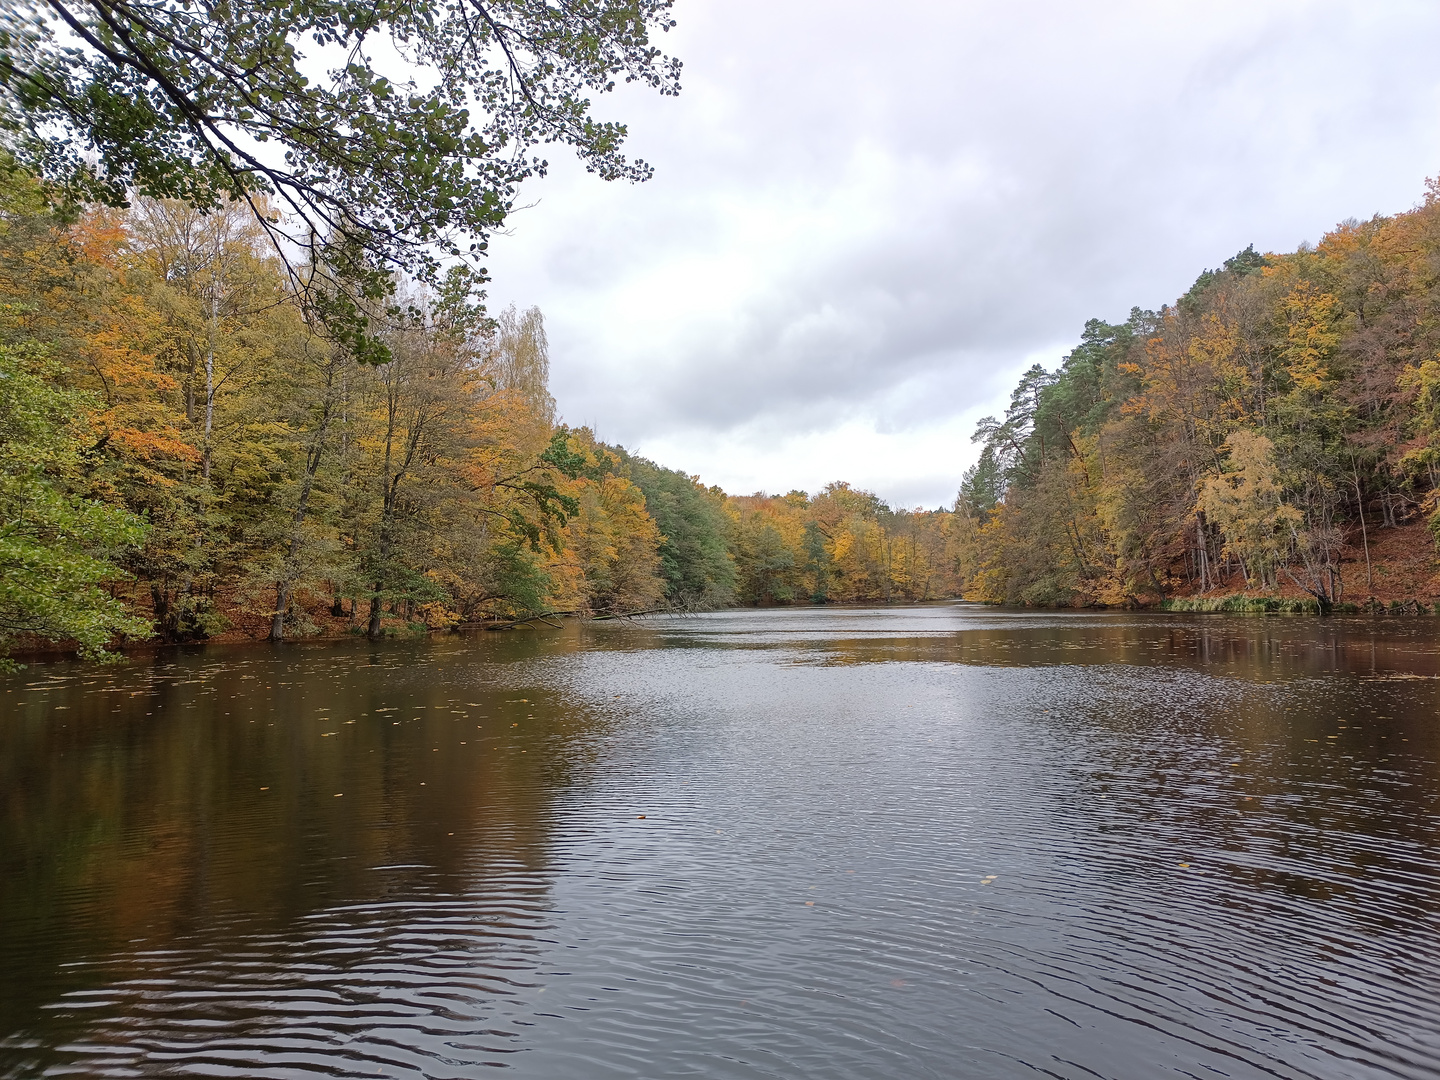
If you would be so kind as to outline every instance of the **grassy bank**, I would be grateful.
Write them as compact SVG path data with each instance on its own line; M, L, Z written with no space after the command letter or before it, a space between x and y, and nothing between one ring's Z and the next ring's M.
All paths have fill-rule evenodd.
M1280 613L1320 615L1319 603L1312 598L1261 596L1234 594L1221 597L1198 597L1166 599L1155 606L1160 610L1170 612L1264 614ZM1333 606L1331 614L1361 614L1401 616L1440 615L1440 602L1429 604L1419 600L1393 600L1387 604L1374 598L1364 603L1343 602Z

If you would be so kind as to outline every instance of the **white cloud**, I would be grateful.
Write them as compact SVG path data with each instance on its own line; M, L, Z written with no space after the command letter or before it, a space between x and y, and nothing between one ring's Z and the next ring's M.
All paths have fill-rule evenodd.
M947 501L973 451L967 436L976 416L1003 406L1013 378L1039 354L1053 364L1091 315L1120 320L1132 305L1159 306L1242 246L1287 249L1347 217L1404 209L1418 199L1425 174L1440 171L1440 73L1431 60L1440 8L1428 2L1364 6L1328 0L1100 4L810 1L680 0L671 46L687 63L681 98L662 101L628 89L604 109L630 122L632 150L657 166L656 180L637 187L607 185L555 156L554 174L525 193L536 200L493 245L494 301L541 305L551 334L555 392L565 417L733 491L809 489L842 476L904 504Z

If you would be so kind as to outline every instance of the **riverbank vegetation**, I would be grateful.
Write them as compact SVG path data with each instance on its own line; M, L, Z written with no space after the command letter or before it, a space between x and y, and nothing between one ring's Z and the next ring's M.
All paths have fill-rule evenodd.
M136 198L127 210L56 211L35 181L13 172L0 194L0 372L7 569L1 602L7 634L76 640L93 653L115 634L173 642L239 634L274 638L349 630L380 636L558 611L595 614L797 601L919 599L955 594L947 513L897 513L871 495L837 483L816 496L734 497L557 423L542 315L510 310L491 321L444 294L416 289L374 334L389 359L367 363L312 321L254 216L229 203L208 215L178 201Z
M1115 324L1093 322L1057 372L1027 371L1004 417L980 424L981 459L965 475L953 510L905 511L840 481L812 494L734 496L561 424L548 389L548 350L541 312L508 310L492 320L450 294L415 286L373 331L384 357L365 359L313 319L255 216L230 203L206 214L183 202L136 197L129 208L58 208L34 178L12 169L0 193L0 494L7 523L0 619L10 641L71 640L93 656L118 639L175 641L353 632L380 637L563 612L597 615L765 604L965 599L1056 605L1158 605L1172 611L1433 611L1440 370L1434 299L1440 256L1440 207L1434 192L1412 213L1343 225L1314 248L1264 257L1248 249L1205 275L1174 305Z
M383 355L365 357L314 319L255 216L230 202L206 214L181 201L136 197L127 209L58 207L36 179L12 169L0 191L0 494L6 521L0 619L10 641L71 640L93 656L115 641L415 633L560 611L594 615L761 604L916 601L949 597L1043 605L1158 605L1172 611L1433 611L1440 443L1440 343L1434 306L1440 261L1440 204L1434 192L1412 213L1343 225L1313 248L1264 257L1248 249L1202 277L1175 305L1110 324L1094 321L1057 371L1027 371L1004 417L980 424L981 459L965 474L954 509L905 511L840 481L816 493L732 495L561 424L548 388L548 350L541 312L509 310L492 319L446 291L413 286L372 330Z
M197 22L182 10L54 0L60 35L32 8L0 27L0 647L66 641L94 657L118 641L416 633L559 613L599 615L767 604L965 599L1043 605L1160 605L1172 610L1432 610L1440 500L1440 187L1412 212L1350 223L1288 255L1240 251L1171 305L1112 324L1094 319L1057 371L1026 371L1004 416L980 424L981 453L951 509L907 511L841 481L812 493L732 495L561 423L548 387L548 347L540 311L486 312L482 258L526 179L546 171L536 147L564 144L604 179L644 181L650 168L621 154L625 126L591 117L591 98L624 80L676 94L681 67L650 42L672 26L669 0L603 0L580 10L529 0L376 10L324 0L243 0L225 25ZM378 34L441 81L400 86L372 68L361 46ZM323 86L300 70L313 42L349 57Z
M734 498L557 422L539 311L486 314L484 256L527 179L547 171L539 147L565 146L604 180L645 181L651 167L622 153L626 126L594 116L591 100L625 82L678 94L681 65L653 42L672 27L671 0L601 0L578 7L517 0L375 8L325 0L245 0L203 20L182 7L118 5L109 0L53 0L0 23L0 514L0 646L65 640L96 656L115 640L192 641L237 634L274 639L350 629L374 637L557 612L600 614L806 600L921 598L955 593L948 513L896 513L873 496L838 483L816 496ZM403 83L373 66L369 47L380 38L417 76Z
M1440 517L1440 189L1432 182L1421 205L1407 213L1344 223L1315 244L1281 256L1245 250L1201 277L1175 304L1156 311L1134 310L1124 323L1089 322L1079 345L1053 373L1036 366L1022 377L1004 417L984 420L975 436L983 448L979 462L966 473L956 508L960 568L965 594L977 599L1038 604L1132 604L1170 602L1178 595L1306 596L1315 610L1370 603L1375 594L1430 607L1436 593L1434 545Z

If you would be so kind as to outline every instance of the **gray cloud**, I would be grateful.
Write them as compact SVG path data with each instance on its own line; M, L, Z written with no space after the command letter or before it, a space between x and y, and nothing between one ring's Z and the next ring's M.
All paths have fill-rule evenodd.
M961 425L1002 404L1014 376L1037 356L1055 361L1090 316L1122 319L1132 305L1159 306L1245 244L1285 250L1348 217L1404 209L1419 198L1425 174L1440 171L1440 77L1433 63L1440 9L1428 3L1362 6L1319 0L1261 3L974 4L904 0L880 7L851 0L680 0L674 46L688 65L681 99L658 101L628 90L607 108L630 122L634 150L657 166L657 179L637 188L609 186L564 163L528 193L540 199L494 247L495 299L540 304L550 325L557 398L571 420L597 422L608 437L686 457L672 462L727 486L816 487L843 461L857 480L905 502L948 498L972 452Z

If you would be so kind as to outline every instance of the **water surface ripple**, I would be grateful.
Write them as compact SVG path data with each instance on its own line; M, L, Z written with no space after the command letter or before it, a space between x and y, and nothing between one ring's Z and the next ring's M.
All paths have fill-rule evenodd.
M1430 621L1026 613L943 605L907 609L750 611L400 643L194 649L107 669L40 663L0 684L0 1076L474 1077L490 1066L538 1078L681 1077L1440 1078L1440 628Z

